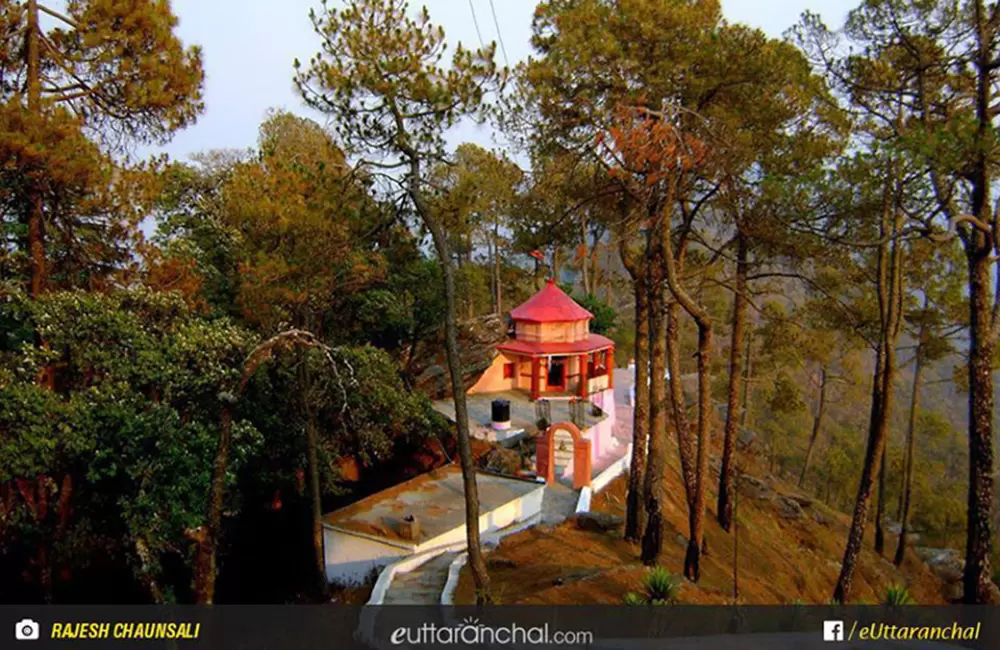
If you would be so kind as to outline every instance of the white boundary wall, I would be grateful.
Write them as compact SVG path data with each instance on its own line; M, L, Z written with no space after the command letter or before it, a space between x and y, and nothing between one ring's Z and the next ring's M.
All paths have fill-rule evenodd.
M613 480L627 471L630 465L632 453L632 443L629 443L623 456L614 462L602 471L598 476L593 478L590 486L586 486L581 490L576 507L576 513L589 512L592 496L605 488Z
M431 549L417 555L401 560L386 567L379 575L367 605L381 605L390 586L396 576L410 572L442 554L459 551L466 548L467 542L464 538L462 541ZM481 540L481 545L496 544L504 536L520 532L537 524L541 519L540 512L526 520L520 521L510 527L484 535ZM451 570L449 566L449 580L451 577ZM468 553L462 553L463 558Z
M465 523L418 545L392 540L386 540L341 528L333 525L324 524L324 551L328 581L344 584L362 584L372 572L395 563L403 564L403 573L416 567L435 556L428 553L457 544L465 544L467 534ZM540 516L545 485L540 483L535 489L492 510L481 514L479 521L480 532L485 535L508 527L515 523L534 519ZM414 565L405 564L412 561L418 561Z

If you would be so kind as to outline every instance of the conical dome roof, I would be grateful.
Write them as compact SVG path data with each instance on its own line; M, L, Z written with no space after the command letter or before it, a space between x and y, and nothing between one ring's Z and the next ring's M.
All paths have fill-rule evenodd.
M572 322L592 319L593 315L577 303L556 285L553 280L549 280L545 287L524 303L511 311L511 318L515 320L543 323L550 322Z

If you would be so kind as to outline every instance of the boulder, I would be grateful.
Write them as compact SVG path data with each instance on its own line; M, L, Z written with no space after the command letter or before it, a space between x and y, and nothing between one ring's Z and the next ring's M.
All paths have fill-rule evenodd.
M774 499L774 503L778 506L778 515L786 519L801 519L805 514L800 504L795 500L786 496L779 496Z
M939 549L924 547L918 547L914 549L917 554L939 578L948 583L961 582L963 577L964 569L964 559L956 549L948 548Z
M813 519L820 525L829 527L833 522L831 517L826 513L819 509L812 509L812 515Z
M785 498L789 499L797 503L803 509L812 507L813 500L807 496L795 494L788 494Z
M738 476L737 487L740 493L754 499L770 499L773 495L773 491L765 482L760 479L750 475L743 474Z
M624 524L624 520L618 516L606 513L598 512L582 512L576 514L573 518L574 523L578 529L590 532L609 532L616 531L622 528Z
M488 557L486 560L487 569L512 569L517 567L517 563L512 560L504 558Z

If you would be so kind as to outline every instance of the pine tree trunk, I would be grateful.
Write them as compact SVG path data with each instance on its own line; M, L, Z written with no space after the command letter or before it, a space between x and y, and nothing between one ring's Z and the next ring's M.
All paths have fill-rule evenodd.
M329 599L330 592L325 569L322 502L318 467L317 436L315 417L310 411L306 425L307 459L309 470L311 513L311 532L317 583L321 597L325 600Z
M992 301L990 271L992 264L989 245L985 242L968 253L970 285L969 413L969 475L966 555L963 582L964 590L963 601L967 604L983 604L991 602L993 590L990 567L992 536L991 524L994 477L992 427L994 408L992 365L995 343L992 331L991 305ZM976 233L973 237L983 239L982 234Z
M752 368L753 346L751 337L750 345L746 345L746 358L743 371L742 388L743 393L742 404L743 406L740 418L740 428L745 430L749 425L750 399L750 391L752 376Z
M877 356L875 373L873 378L872 401L870 412L868 440L861 478L855 502L852 520L839 579L832 598L839 603L846 603L850 593L850 589L867 522L868 507L875 480L878 462L881 457L884 434L883 420L880 414L883 406L883 398L884 354L880 352Z
M740 404L739 384L744 357L744 330L747 307L747 281L748 245L747 238L741 233L738 237L736 268L736 285L733 300L733 310L727 395L727 407L717 504L717 517L722 528L728 532L732 521L733 469Z
M465 387L463 382L456 313L457 307L454 272L445 229L425 203L419 191L420 165L416 158L410 159L409 193L418 212L431 234L442 271L446 303L445 320L445 346L449 372L452 386L459 455L462 472L465 503L468 561L475 584L477 605L491 602L490 582L480 543L479 518L479 502L475 466L472 452Z
M677 438L682 477L684 483L685 495L689 509L694 509L696 485L696 453L687 411L687 404L681 376L679 332L681 307L677 302L671 302L667 307L667 331L666 338L670 378L668 384L670 389L673 420Z
M35 181L30 181L27 199L27 244L29 256L30 272L29 288L31 297L38 297L45 291L47 268L45 245L44 220L42 192ZM41 109L41 82L39 12L37 0L28 0L26 20L26 59L27 107L29 112L39 116Z
M902 213L896 201L900 192L898 162L891 160L887 166L879 228L880 243L877 250L876 285L880 322L879 337L876 348L876 362L872 385L872 398L866 452L840 574L832 597L836 602L845 603L849 597L854 572L862 545L876 473L882 469L889 423L893 407L896 345L902 320L903 283L902 276L903 245L897 235L902 227Z
M798 481L798 487L803 487L805 480L811 461L816 443L820 434L825 413L826 403L827 383L828 385L827 371L824 365L821 369L816 411L814 417L814 421L809 443L801 472Z
M685 577L696 582L700 577L700 556L707 544L703 533L706 486L708 482L708 455L710 450L711 376L710 358L711 354L712 324L707 310L690 296L682 284L680 279L687 233L682 230L676 258L674 252L671 219L669 212L662 220L661 246L667 282L672 296L695 321L698 329L698 353L697 357L698 389L697 466L695 470L693 503L689 500L690 533L684 567ZM672 377L675 396L680 387L680 376ZM676 341L672 341L671 357L677 354ZM686 489L690 484L690 479L685 477ZM682 458L686 452L682 449Z
M666 346L662 268L662 253L657 242L652 242L653 253L650 257L650 274L647 288L649 297L650 373L649 442L645 488L647 522L642 541L641 561L649 567L658 564L662 550L665 521L662 508L666 502L667 438L666 385L665 381L667 350Z
M893 403L895 364L895 348L901 320L902 294L902 244L893 236L899 229L899 213L891 220L891 193L887 184L880 233L883 243L879 246L877 268L877 288L881 317L881 330L876 355L876 362L872 385L872 399L869 424L869 433L864 462L840 574L833 596L835 602L844 603L849 598L852 580L861 548L868 517L868 510L876 477L882 463Z
M990 239L1000 237L994 225L989 235L975 228L969 232L965 245L969 274L970 333L969 362L969 475L966 554L963 581L963 601L967 604L984 604L993 601L996 587L992 582L990 566L993 534L991 525L994 475L992 431L994 412L993 360L996 342L994 309L996 305L991 289L991 275L995 245ZM972 213L982 224L996 224L990 206L993 196L991 185L991 163L986 156L995 134L993 88L996 65L992 52L996 29L983 1L978 0L975 4L977 55L975 62L976 76L976 110L977 126L975 155L970 176Z
M633 444L629 475L626 512L625 539L634 542L641 541L646 525L645 485L649 436L650 377L649 300L645 270L636 268L623 254L623 263L632 275L635 298L635 389L633 419Z
M699 395L698 438L698 465L695 506L692 516L691 534L685 559L684 568L685 577L696 583L700 578L700 556L706 546L704 533L705 495L709 474L708 459L711 442L709 420L711 412L711 375L710 360L712 329L706 319L698 318L698 363Z
M207 518L207 526L198 538L194 575L194 599L197 604L212 604L214 600L216 565L216 548L221 535L221 525L227 469L232 437L232 417L230 405L224 401L220 414L220 432L212 472Z
M313 552L314 576L319 595L324 601L329 600L330 592L326 574L323 531L322 495L320 487L318 449L318 438L315 417L310 400L311 382L311 374L308 365L308 355L299 347L297 355L300 390L304 417L310 502L311 528L311 539Z
M888 441L883 445L878 478L878 496L875 520L875 535L874 548L876 553L880 556L884 554L885 540L884 524L885 512L885 496L887 455Z
M901 528L893 563L899 567L904 560L906 543L909 527L909 518L911 503L912 478L917 417L919 405L919 395L923 364L922 359L922 344L918 342L914 371L913 386L910 405L904 464L904 483L902 487L902 504L899 517Z
M499 222L496 222L494 228L494 286L495 290L494 297L495 301L494 306L495 312L498 316L503 314L502 295L501 260L500 247Z

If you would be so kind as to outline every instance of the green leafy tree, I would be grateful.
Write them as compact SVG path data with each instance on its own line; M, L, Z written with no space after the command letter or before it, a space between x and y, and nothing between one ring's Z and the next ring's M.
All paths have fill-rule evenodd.
M208 500L213 455L217 438L218 391L229 382L253 339L252 334L225 321L209 322L196 317L180 295L138 289L108 293L52 292L33 300L21 292L10 292L2 307L8 323L12 324L0 362L0 483L14 486L21 497L13 504L16 517L4 523L3 539L16 540L12 560L35 567L42 597L51 601L58 585L53 578L106 556L122 556L152 601L170 601L187 589L164 569L164 559L179 557L186 564L192 557L187 533L200 525ZM233 423L233 468L238 468L261 442L253 426L241 419ZM62 358L56 392L32 381L38 368ZM49 351L34 347L30 333L38 331L49 344ZM48 511L39 504L52 495L58 507Z
M593 319L590 323L590 328L591 332L608 336L613 335L616 329L617 319L617 315L613 307L600 299L593 294L588 294L582 297L574 297L575 301L594 315Z

